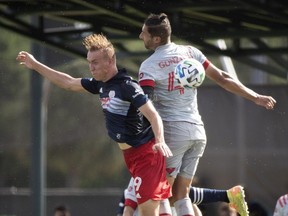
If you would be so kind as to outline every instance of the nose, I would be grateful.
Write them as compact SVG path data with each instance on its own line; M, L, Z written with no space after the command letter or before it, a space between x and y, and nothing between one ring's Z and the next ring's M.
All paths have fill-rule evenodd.
M142 39L142 31L139 35L139 39Z

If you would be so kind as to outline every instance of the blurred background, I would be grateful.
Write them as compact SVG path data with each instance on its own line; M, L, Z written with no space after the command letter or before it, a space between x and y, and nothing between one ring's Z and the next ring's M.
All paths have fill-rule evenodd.
M166 12L170 18L173 32L173 41L180 44L190 44L198 48L216 65L234 74L247 86L259 93L273 96L278 101L275 109L270 111L225 91L207 79L198 91L199 109L205 124L208 140L206 150L197 170L198 184L204 187L226 189L241 183L246 189L247 200L251 205L256 203L262 206L268 215L272 215L278 197L288 192L288 118L287 114L288 102L287 70L288 66L288 2L281 1L257 0L188 1L183 0L173 1L145 1L121 0L101 1L75 0L58 2L50 0L36 1L21 0L5 1L0 0L0 184L0 215L35 216L51 215L55 206L62 204L69 206L73 216L105 215L115 215L119 199L130 178L125 166L122 154L115 143L108 138L98 97L90 94L68 92L58 88L17 63L15 59L19 51L24 50L33 53L38 60L56 69L77 77L91 77L86 60L86 52L81 44L84 37L92 33L104 33L113 43L117 51L118 66L127 68L131 76L136 78L139 66L151 53L147 51L138 37L144 20L150 13ZM204 215L215 216L218 203L205 206Z

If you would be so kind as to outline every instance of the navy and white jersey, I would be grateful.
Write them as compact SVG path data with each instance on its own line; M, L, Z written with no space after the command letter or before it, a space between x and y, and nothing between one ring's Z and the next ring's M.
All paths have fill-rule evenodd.
M128 76L126 70L123 69L118 71L117 75L108 81L104 82L97 81L93 78L83 78L81 81L82 86L89 92L93 94L99 94L102 108L104 113L109 137L119 143L126 143L134 147L141 145L151 140L154 136L151 126L149 122L138 109L138 108L147 103L148 99L141 88L135 80Z

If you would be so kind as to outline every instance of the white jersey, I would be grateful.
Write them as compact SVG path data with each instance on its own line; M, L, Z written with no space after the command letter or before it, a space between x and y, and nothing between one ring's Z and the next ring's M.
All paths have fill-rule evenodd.
M281 196L277 201L274 212L273 216L288 216L288 194Z
M201 51L194 47L185 45L176 45L174 42L158 47L152 55L141 64L139 75L139 81L142 86L144 82L152 87L155 83L154 90L155 99L153 97L153 102L162 119L165 121L187 121L196 124L203 125L201 117L198 111L197 96L197 88L182 88L174 77L174 68L176 67L177 63L186 58L194 58L203 64L209 62Z

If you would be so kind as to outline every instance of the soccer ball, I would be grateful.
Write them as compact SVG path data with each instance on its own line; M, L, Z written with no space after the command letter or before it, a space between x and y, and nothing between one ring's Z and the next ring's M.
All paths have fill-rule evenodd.
M205 78L205 70L202 64L198 61L192 58L187 58L189 59L184 59L178 63L176 67L175 66L174 74L175 78L182 87L186 87L193 88L199 87L201 85Z

